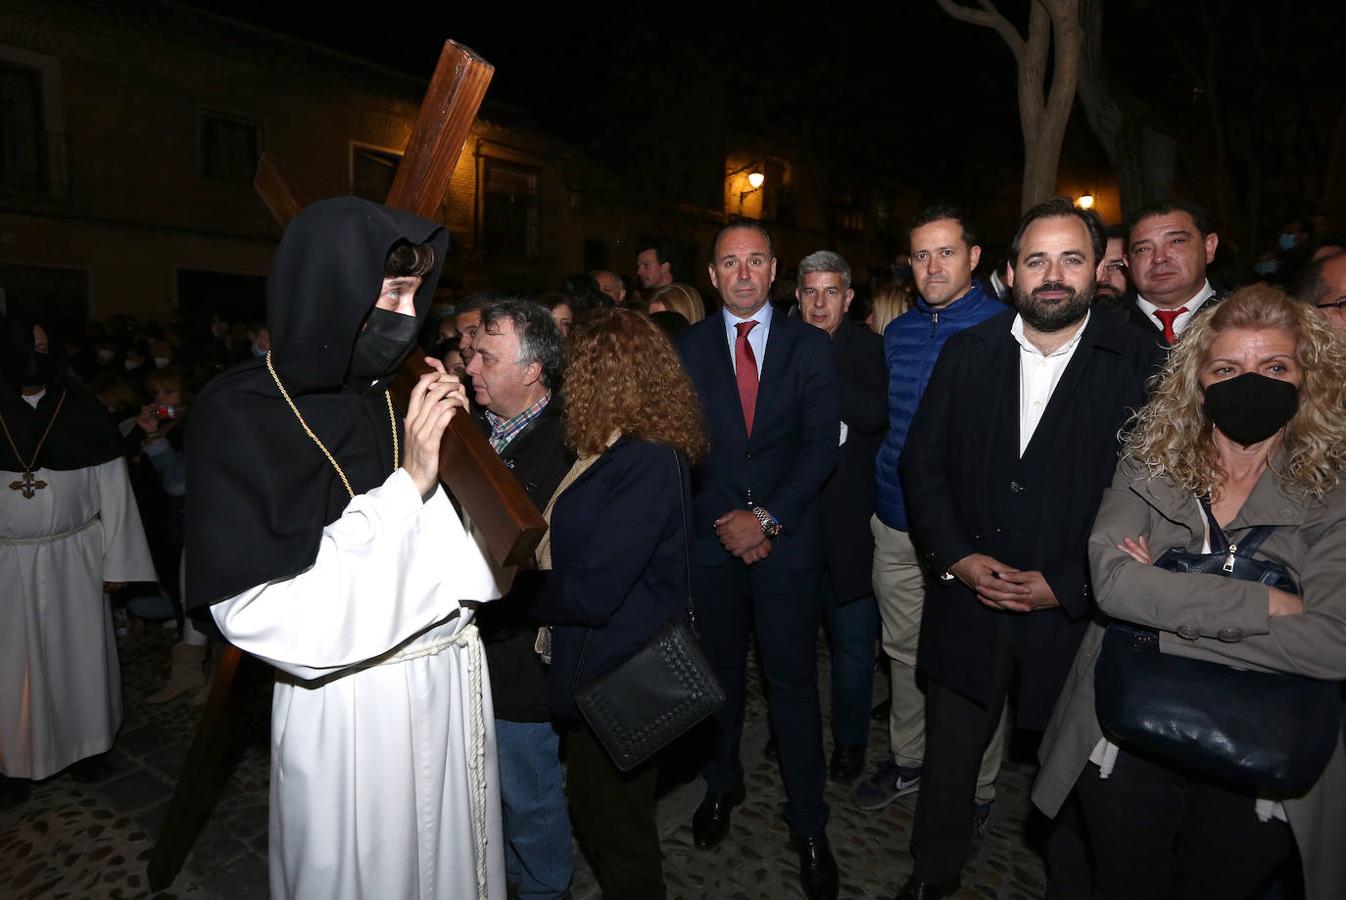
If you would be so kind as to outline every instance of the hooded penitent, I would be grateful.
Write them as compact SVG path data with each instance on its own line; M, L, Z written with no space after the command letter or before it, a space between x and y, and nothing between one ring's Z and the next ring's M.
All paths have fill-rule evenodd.
M49 336L47 353L38 353L34 345L34 322L15 317L0 325L0 412L10 439L0 433L0 472L22 472L31 461L33 469L68 471L99 465L121 455L120 439L100 402L67 382L65 361L60 350L61 343L51 326L43 326ZM22 398L23 389L45 389L35 408Z
M397 243L432 243L437 260L414 297L418 323L425 320L449 240L442 226L413 215L349 197L320 201L301 212L288 227L275 256L267 284L267 318L275 370L306 422L340 465L357 495L380 485L393 470L393 436L384 391L392 375L373 382L348 377L353 347L380 293L387 254ZM323 527L337 519L351 500L339 476L280 393L263 359L254 359L223 373L205 388L194 404L188 470L186 602L189 608L204 607L259 584L296 575L314 563Z

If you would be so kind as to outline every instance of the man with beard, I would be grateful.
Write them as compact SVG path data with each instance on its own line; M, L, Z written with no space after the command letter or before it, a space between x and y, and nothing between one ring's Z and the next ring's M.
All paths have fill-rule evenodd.
M1096 288L1095 305L1110 309L1124 321L1127 317L1123 307L1128 304L1134 307L1134 294L1130 283L1125 251L1126 235L1125 229L1120 226L1109 226L1106 230L1107 240Z
M1045 728L1093 608L1085 553L1089 527L1116 465L1117 431L1144 399L1144 383L1159 349L1139 330L1090 311L1106 240L1098 220L1059 197L1028 210L1011 245L1008 280L1016 307L948 339L911 426L901 461L901 475L915 543L939 581L927 589L917 666L927 680L925 761L911 844L916 869L898 897L929 899L953 894L970 847L979 762L1017 680L1017 726L1038 731Z

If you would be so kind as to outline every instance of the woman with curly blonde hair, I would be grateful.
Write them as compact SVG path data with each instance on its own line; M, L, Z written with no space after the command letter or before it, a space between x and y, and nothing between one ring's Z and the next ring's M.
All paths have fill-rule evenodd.
M1089 542L1092 585L1099 608L1111 618L1158 631L1163 652L1246 669L1286 672L1327 680L1346 680L1346 486L1346 347L1313 310L1272 287L1258 285L1240 290L1196 319L1174 348L1150 402L1133 420L1113 486L1106 492ZM1273 796L1182 770L1105 737L1094 708L1094 675L1105 628L1091 624L1041 747L1042 767L1033 800L1053 816L1074 787L1094 850L1096 887L1102 897L1248 897L1297 844L1309 900L1346 895L1346 762L1336 721L1337 747L1318 781L1303 794ZM1150 558L1171 548L1200 554L1224 551L1220 536L1227 535L1230 554L1255 526L1273 526L1255 557L1283 566L1299 595L1257 582L1163 569Z
M708 448L696 395L671 344L654 323L636 311L619 308L595 313L572 331L565 382L567 440L580 458L558 488L549 507L550 543L539 564L553 567L534 612L539 620L551 626L549 700L555 719L567 726L567 780L573 826L590 855L604 897L664 897L659 836L655 818L656 764L648 763L626 774L618 770L576 708L574 691L633 656L670 619L686 615L689 595L687 549L688 468Z
M705 318L705 305L700 293L693 287L680 283L672 283L657 290L651 298L648 309L651 314L665 310L677 312L687 319L688 324L694 324Z

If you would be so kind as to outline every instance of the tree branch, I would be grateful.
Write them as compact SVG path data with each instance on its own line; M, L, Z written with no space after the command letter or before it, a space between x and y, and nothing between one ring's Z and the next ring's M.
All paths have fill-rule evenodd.
M1024 39L1015 28L996 8L991 0L978 0L981 10L969 8L952 0L936 0L939 7L947 14L953 18L963 22L988 28L1000 35L1013 54L1017 62L1021 61L1024 50Z

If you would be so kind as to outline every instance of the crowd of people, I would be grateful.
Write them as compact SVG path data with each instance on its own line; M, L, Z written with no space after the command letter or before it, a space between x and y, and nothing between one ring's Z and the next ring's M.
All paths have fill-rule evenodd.
M31 779L103 776L122 713L115 638L165 620L181 634L152 702L205 701L211 640L227 640L274 665L270 875L273 897L568 896L578 838L606 898L664 897L656 807L660 767L674 754L698 759L706 792L690 823L696 848L709 852L733 837L732 813L746 798L742 742L749 646L756 651L803 894L834 899L847 878L827 839L826 781L849 786L851 803L871 812L916 793L911 872L899 900L949 897L994 812L997 776L1013 734L1035 737L1041 765L1031 800L1053 823L1044 845L1051 897L1338 897L1346 895L1346 760L1339 692L1317 757L1294 756L1268 718L1257 750L1292 755L1299 782L1246 767L1233 777L1212 755L1226 736L1184 732L1182 756L1111 723L1119 628L1209 673L1281 673L1303 689L1346 681L1346 487L1346 252L1291 222L1257 282L1238 287L1211 277L1220 237L1200 207L1178 201L1141 208L1115 227L1059 198L1025 212L1001 265L988 267L969 213L942 203L920 210L890 271L864 274L827 249L782 268L770 233L756 220L730 220L711 246L708 303L659 243L639 246L632 279L596 270L534 297L440 289L447 236L442 226L351 197L312 205L287 228L269 275L267 321L236 327L217 314L199 336L171 323L95 322L76 336L49 322L9 321L3 359L0 561L19 576L16 598L0 609L0 783L5 803L24 802ZM724 703L702 724L636 768L621 768L576 696L638 652L690 609ZM440 485L438 446L450 420L469 415L550 525L532 565L506 567L486 554L470 514ZM399 414L387 389L416 345L431 365ZM818 689L818 630L831 654L830 742ZM865 758L873 720L885 721L889 753ZM1256 724L1267 712L1250 697L1227 695ZM887 699L875 708L876 668L887 675Z

